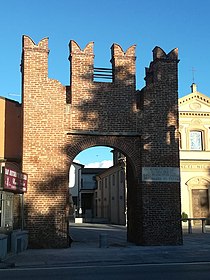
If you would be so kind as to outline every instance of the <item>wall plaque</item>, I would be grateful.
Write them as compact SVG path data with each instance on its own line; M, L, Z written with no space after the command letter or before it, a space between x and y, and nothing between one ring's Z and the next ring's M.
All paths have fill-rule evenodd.
M153 182L180 182L180 169L175 167L143 167L142 170L142 181Z

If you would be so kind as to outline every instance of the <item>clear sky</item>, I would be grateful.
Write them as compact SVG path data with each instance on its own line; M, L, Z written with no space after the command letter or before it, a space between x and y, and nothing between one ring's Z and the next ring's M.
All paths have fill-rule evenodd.
M0 8L0 55L1 59L0 84L0 96L21 101L21 79L20 70L22 35L29 35L37 44L43 37L49 37L49 77L59 80L64 85L69 85L69 63L68 59L69 53L68 44L70 40L75 40L83 49L89 41L94 41L95 67L110 67L110 48L113 43L118 43L125 51L132 45L136 43L137 89L144 87L144 73L152 58L152 51L155 46L160 46L167 53L178 46L180 59L179 68L179 97L189 93L193 78L198 87L199 91L210 97L210 0L178 0L174 1L168 0L103 0L38 0L34 1L18 0L2 0Z
M112 148L100 146L96 147L95 147L87 149L82 152L76 157L74 161L85 165L85 168L107 168L113 165L113 159Z

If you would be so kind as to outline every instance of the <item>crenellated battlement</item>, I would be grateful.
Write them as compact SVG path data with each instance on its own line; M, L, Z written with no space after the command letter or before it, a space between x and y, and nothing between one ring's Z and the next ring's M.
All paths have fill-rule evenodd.
M114 43L111 47L111 53L112 57L131 57L129 56L135 57L135 51L136 45L133 45L126 50L125 52L119 44ZM74 53L75 54L83 54L90 55L94 54L93 50L94 44L94 42L90 42L86 45L84 49L82 50L78 43L73 40L70 40L69 44L70 54Z
M94 61L93 42L87 44L83 51L75 41L70 41L69 47L70 47L70 86L71 108L75 113L72 117L72 129L77 130L81 130L81 111L82 111L85 119L83 125L89 130L99 130L106 133L108 125L110 131L118 131L123 129L126 131L134 131L134 115L130 114L130 112L135 106L136 75L135 70L135 46L131 46L125 53L119 44L113 44L111 48L111 68L99 68L94 67ZM107 111L111 111L118 116L125 119L126 126L123 123L124 128L118 125L118 121L114 121L107 115ZM87 107L92 112L91 115L84 113ZM126 100L124 107L119 107L119 103L122 103ZM106 125L103 124L104 120L106 120ZM89 121L90 117L92 121Z
M111 48L112 52L112 57L135 57L135 53L136 45L133 45L126 50L126 52L124 52L121 46L117 44L113 44Z
M179 61L178 56L178 48L176 48L171 51L167 54L166 53L163 49L157 46L153 49L153 60L148 67L145 68L145 76L146 86L152 85L152 84L160 82L164 82L164 78L165 80L170 74L170 72L177 75L177 65Z
M172 60L178 60L178 48L175 48L167 54L165 52L163 49L157 46L153 49L153 61L157 59Z
M49 38L47 37L42 39L42 41L41 39L37 45L29 36L24 35L22 38L22 41L23 49L26 49L41 50L49 52L48 45Z
M94 42L89 42L83 50L80 47L74 40L70 40L69 46L70 52L70 54L78 54L82 55L80 54L87 55L93 55L93 52Z
M47 79L48 77L48 57L49 53L48 42L49 38L44 38L37 44L28 36L24 35L22 38L23 50L22 55L21 68L21 72L26 74L27 72L27 76L30 77L31 83L32 81L36 84L37 80L43 79Z
M136 61L135 51L136 45L131 46L124 52L121 46L117 44L113 44L111 47L111 60L110 58L111 65L111 69L99 68L94 68L94 54L93 50L94 44L93 42L88 43L83 51L80 47L75 41L71 40L69 44L70 54L69 59L71 63L70 67L71 79L71 85L79 82L84 84L98 82L93 79L97 76L98 79L101 76L108 78L107 81L117 84L124 82L124 84L128 83L131 85L132 83L135 87L135 59ZM94 71L97 69L102 73L95 75Z

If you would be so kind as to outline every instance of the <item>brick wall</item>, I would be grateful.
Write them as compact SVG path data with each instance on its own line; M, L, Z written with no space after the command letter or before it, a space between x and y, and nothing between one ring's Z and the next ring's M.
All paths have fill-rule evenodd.
M41 40L37 45L28 37L24 35L23 42L22 63L23 87L23 171L29 174L29 188L26 198L26 221L30 234L30 245L38 247L64 247L68 245L67 228L65 217L68 209L67 197L68 187L68 169L77 154L87 148L99 145L109 146L118 149L128 157L128 187L130 191L128 204L129 212L128 239L139 244L177 244L181 242L181 229L178 221L180 210L179 184L170 183L158 184L146 184L141 181L141 166L178 166L178 151L176 130L177 124L177 55L175 50L168 55L158 48L154 49L154 57L146 76L146 86L140 93L135 90L135 46L131 46L125 53L119 45L114 44L111 49L111 60L113 80L109 83L94 81L94 62L93 43L89 43L82 51L75 41L70 41L70 85L64 87L57 81L48 78L48 39ZM139 93L143 102L139 110L136 106L136 98ZM165 242L161 233L167 229L168 238ZM165 227L158 227L159 222L163 222ZM159 202L153 199L159 195ZM174 159L173 163L169 162L170 157ZM172 210L171 200L175 204ZM154 225L153 231L151 225L152 220ZM161 218L155 223L157 216Z
M94 67L93 62L93 43L89 43L84 50L81 50L77 44L73 41L70 41L71 83L71 121L70 130L110 132L136 132L135 115L135 111L136 107L135 102L135 45L129 48L125 54L119 45L114 44L112 47L112 59L111 57L113 76L113 83L93 82Z

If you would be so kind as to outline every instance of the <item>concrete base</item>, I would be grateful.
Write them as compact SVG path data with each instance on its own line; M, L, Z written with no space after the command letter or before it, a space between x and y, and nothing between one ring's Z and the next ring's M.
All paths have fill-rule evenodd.
M26 250L28 246L28 231L15 230L12 232L11 241L11 251L16 254Z

